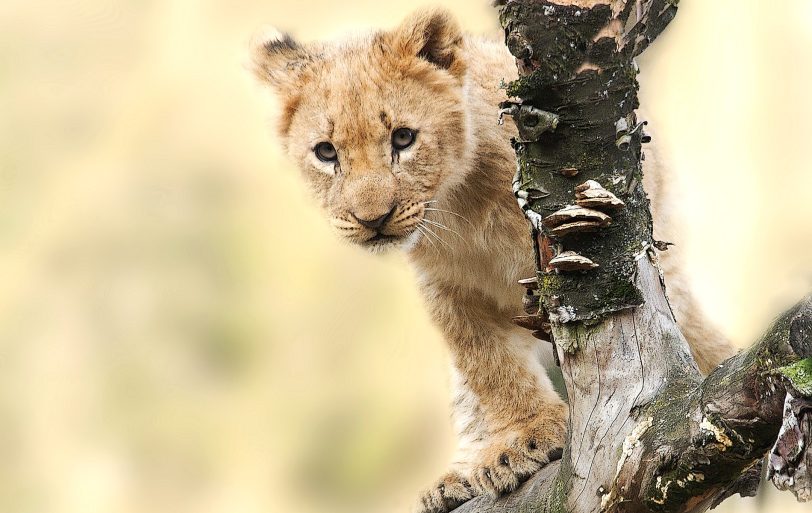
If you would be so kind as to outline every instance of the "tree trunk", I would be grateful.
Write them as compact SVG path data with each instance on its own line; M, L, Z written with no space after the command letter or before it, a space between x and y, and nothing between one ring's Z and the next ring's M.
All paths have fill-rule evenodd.
M677 0L512 0L498 2L508 47L517 59L521 78L507 86L510 96L520 100L502 105L502 115L513 115L520 135L514 143L518 162L514 191L532 226L536 248L541 310L522 323L553 335L571 404L569 436L562 460L548 466L513 494L494 501L482 496L459 508L457 512L701 512L735 493L755 494L763 458L772 449L768 471L776 485L808 501L812 489L812 296L782 316L752 349L729 360L703 380L667 302L663 280L657 265L648 201L642 187L641 146L648 139L634 112L638 106L635 56L642 52L675 16Z

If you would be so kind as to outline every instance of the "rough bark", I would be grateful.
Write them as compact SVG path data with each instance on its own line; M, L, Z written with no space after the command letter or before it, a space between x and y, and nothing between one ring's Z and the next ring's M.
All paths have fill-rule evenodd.
M664 355L687 354L687 347L677 328L664 297L659 275L648 258L640 259L635 282L648 301L641 307L614 315L591 327L579 322L555 327L556 340L577 340L580 348L572 355L560 350L572 417L567 447L561 461L547 467L514 493L495 501L481 497L459 508L458 513L642 511L683 512L703 511L735 493L753 494L760 478L760 463L773 444L782 425L784 402L787 392L803 396L784 375L786 368L809 363L812 355L812 295L779 318L753 348L725 362L703 381L696 372ZM796 386L811 386L808 373Z
M481 497L459 508L458 512L701 512L735 493L754 494L764 455L771 450L770 471L774 481L803 499L809 497L812 456L812 296L781 316L752 349L734 357L702 380L668 304L662 279L657 267L648 201L642 188L641 146L647 139L634 111L638 107L635 56L644 50L676 15L676 0L511 0L499 3L507 44L517 59L521 77L507 88L516 102L503 105L502 113L514 116L520 137L514 142L518 165L514 190L535 231L541 309L535 319L523 320L528 326L549 326L559 355L570 403L570 426L563 458L540 472L516 492L497 501Z

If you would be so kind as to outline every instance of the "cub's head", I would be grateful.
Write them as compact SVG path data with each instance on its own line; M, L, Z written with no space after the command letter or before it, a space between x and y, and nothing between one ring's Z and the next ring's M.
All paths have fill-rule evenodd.
M337 232L347 239L375 251L396 246L411 247L420 239L425 209L459 182L466 148L466 126L462 93L465 70L462 33L450 14L437 10L415 14L393 31L376 33L365 38L332 45L303 45L286 36L265 39L256 44L253 53L253 72L277 93L282 107L278 132L289 154L297 163Z

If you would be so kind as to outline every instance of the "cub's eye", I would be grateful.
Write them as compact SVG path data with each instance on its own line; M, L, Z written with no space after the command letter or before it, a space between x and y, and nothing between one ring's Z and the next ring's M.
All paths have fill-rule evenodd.
M337 154L336 150L332 144L328 142L321 142L316 145L314 151L318 159L324 162L335 162L337 159Z
M417 134L412 129L406 128L399 128L394 131L392 135L392 145L397 151L403 150L411 146L414 142Z

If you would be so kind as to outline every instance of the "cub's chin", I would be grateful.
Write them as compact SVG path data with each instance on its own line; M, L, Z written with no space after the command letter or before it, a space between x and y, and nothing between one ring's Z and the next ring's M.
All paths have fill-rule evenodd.
M420 239L421 235L420 231L416 229L405 235L388 235L378 234L359 244L370 252L376 254L380 254L400 250L408 252L415 247Z

